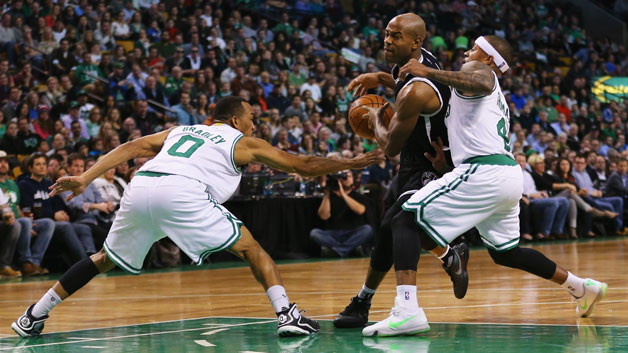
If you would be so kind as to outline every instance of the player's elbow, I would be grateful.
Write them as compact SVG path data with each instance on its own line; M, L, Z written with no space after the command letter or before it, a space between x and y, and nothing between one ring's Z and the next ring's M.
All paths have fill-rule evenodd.
M397 155L401 152L401 148L400 148L396 146L391 146L393 145L389 143L384 149L384 154L385 152L386 157L391 158L395 157Z

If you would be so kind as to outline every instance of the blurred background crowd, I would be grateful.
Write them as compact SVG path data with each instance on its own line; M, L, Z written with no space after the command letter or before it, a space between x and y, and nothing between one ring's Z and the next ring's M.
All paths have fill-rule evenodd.
M71 263L100 249L126 184L145 160L132 160L106 173L82 198L67 203L61 198L47 198L45 189L61 175L79 175L102 155L123 143L176 125L211 124L211 105L224 96L237 95L246 98L254 109L256 136L287 152L349 158L378 147L376 142L355 135L347 122L347 114L354 97L346 88L351 80L363 73L391 70L383 55L384 30L388 21L398 13L415 12L425 20L428 32L422 46L436 55L445 70L458 70L477 35L494 34L504 37L514 46L517 57L499 83L510 105L512 150L525 173L526 187L522 201L522 240L626 234L623 224L624 200L628 195L626 130L628 126L628 111L623 100L597 99L591 92L598 77L627 77L628 57L625 47L604 36L594 37L586 31L580 9L554 1L540 0L525 2L502 0L468 1L452 0L431 1L249 0L230 1L152 0L76 0L4 0L0 28L0 186L8 204L0 230L0 242L7 244L0 255L1 276L31 275L49 272L42 264ZM398 157L341 178L348 191L382 200L398 169ZM326 195L328 188L302 187L309 181L293 176L297 183L281 196ZM604 1L600 4L622 22L626 17L626 1ZM260 165L248 165L244 174L277 174ZM394 103L394 91L383 87L371 91ZM242 196L254 198L255 186ZM335 252L344 257L351 252Z

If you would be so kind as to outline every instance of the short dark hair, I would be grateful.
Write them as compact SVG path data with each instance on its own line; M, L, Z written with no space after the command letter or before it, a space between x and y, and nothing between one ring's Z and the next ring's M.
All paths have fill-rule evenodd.
M513 49L511 45L504 39L498 36L494 35L486 35L485 38L506 61L506 63L511 67L515 64L511 61L513 60Z
M36 159L43 158L46 160L46 165L48 161L48 159L46 155L42 153L36 152L31 155L28 160L27 165L30 168L32 168Z
M85 162L85 157L82 155L78 153L71 153L67 158L67 165L70 166L72 165L73 161L77 160L81 160Z
M228 121L231 117L239 115L243 113L244 107L243 103L247 102L247 100L241 97L237 96L228 96L218 101L214 109L214 117L213 115L215 121Z

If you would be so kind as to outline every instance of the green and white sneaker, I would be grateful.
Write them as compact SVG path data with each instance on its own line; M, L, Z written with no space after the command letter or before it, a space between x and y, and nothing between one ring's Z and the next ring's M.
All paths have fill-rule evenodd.
M365 327L362 332L363 336L386 336L413 335L428 332L430 329L427 319L423 310L420 307L416 313L408 313L402 310L399 304L399 300L396 296L395 301L395 305L391 310L389 317L370 326Z
M577 304L577 314L581 317L588 317L592 312L596 304L603 299L606 293L608 285L605 283L599 282L592 279L586 278L584 285L584 295L580 297L576 297L572 295Z

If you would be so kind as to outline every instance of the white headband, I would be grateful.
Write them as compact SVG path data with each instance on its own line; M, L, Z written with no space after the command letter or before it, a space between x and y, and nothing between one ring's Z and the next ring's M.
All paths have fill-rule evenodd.
M494 62L501 72L504 73L509 69L508 63L506 61L492 45L482 36L480 36L475 40L475 44L479 47L490 56L492 56Z

